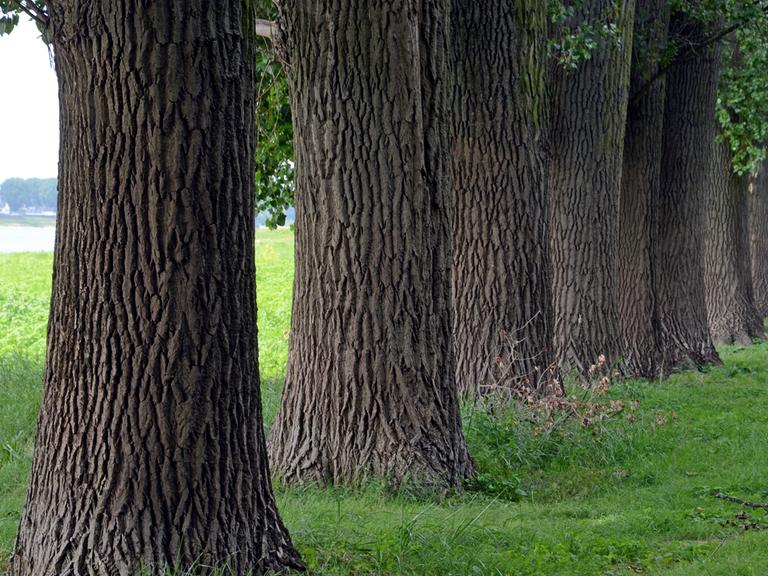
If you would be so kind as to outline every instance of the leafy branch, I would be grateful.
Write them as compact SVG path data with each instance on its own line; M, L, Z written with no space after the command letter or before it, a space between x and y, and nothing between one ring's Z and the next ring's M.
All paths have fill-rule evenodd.
M19 23L19 16L24 13L35 22L41 31L47 28L49 19L46 5L41 1L36 2L33 0L0 0L0 36L10 34Z

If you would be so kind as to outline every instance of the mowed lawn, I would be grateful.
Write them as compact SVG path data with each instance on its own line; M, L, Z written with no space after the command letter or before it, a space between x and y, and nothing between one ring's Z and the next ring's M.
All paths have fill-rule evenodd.
M519 417L481 418L476 411L465 410L470 449L486 479L473 490L452 498L404 489L394 492L378 484L359 489L277 489L280 510L313 574L548 575L768 575L768 518L763 510L750 509L713 497L717 491L757 502L768 502L768 345L721 349L724 365L701 373L683 373L663 382L627 382L614 386L609 398L640 402L635 412L625 411L594 427L569 422L549 433L536 433ZM40 398L52 260L51 254L0 254L0 574L11 550L31 461L35 422ZM291 231L257 233L257 271L260 358L266 418L270 422L277 407L287 351L293 269Z

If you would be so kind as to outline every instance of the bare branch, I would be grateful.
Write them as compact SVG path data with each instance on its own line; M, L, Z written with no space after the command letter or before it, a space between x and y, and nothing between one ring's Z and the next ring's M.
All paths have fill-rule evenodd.
M34 10L42 18L47 19L48 15L47 9L39 4L34 0L26 0L26 5L31 5Z
M47 13L35 3L29 0L25 1L21 0L13 0L13 3L21 10L41 26L46 27L48 23Z

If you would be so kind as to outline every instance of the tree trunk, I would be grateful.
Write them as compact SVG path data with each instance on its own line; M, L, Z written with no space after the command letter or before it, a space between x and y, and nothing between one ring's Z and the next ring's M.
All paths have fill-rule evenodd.
M749 175L735 175L732 165L731 154L728 142L723 138L715 144L708 181L706 208L708 217L705 250L705 292L710 333L714 344L750 344L753 339L764 337L762 321L756 310L753 293L749 242L748 201Z
M240 1L222 1L214 12L202 2L115 3L95 1L49 3L60 92L61 136L58 225L44 392L30 485L10 569L13 576L134 575L142 566L159 572L168 567L227 565L236 574L302 566L275 508L266 456L258 378L254 264L253 133L253 54L250 44L251 15Z
M750 245L753 292L756 310L760 318L768 317L768 166L763 162L750 187Z
M648 84L659 69L658 53L667 43L669 16L665 0L638 0L636 6L632 67L630 83L630 100L624 146L619 225L618 304L626 373L651 378L659 374L661 359L658 338L658 319L656 315L651 263L653 247L651 232L652 199L659 195L666 81L664 76Z
M705 192L706 175L710 166L715 135L715 105L719 71L719 45L693 52L691 57L672 67L667 75L667 94L665 113L660 196L655 204L654 220L656 244L654 255L654 278L665 368L685 363L697 366L720 362L709 335L704 288L704 233L706 222ZM703 26L678 14L671 24L672 35L685 36L692 42L700 42L705 33Z
M627 103L634 1L596 0L578 8L574 24L610 20L618 12L618 23L625 36L621 44L601 39L590 57L573 72L558 66L553 75L553 87L549 177L552 262L555 324L554 329L555 345L563 367L585 373L602 353L610 364L619 359L621 348L617 301L618 209Z
M551 295L548 258L546 173L541 123L545 109L544 86L547 22L545 4L496 0L480 3L470 0L453 0L454 98L452 108L454 123L454 140L451 153L454 199L454 343L458 389L471 394L537 388L547 385L553 361Z
M288 366L281 405L272 431L270 446L274 472L288 482L348 483L376 475L397 483L405 479L457 490L471 469L462 432L453 372L451 300L450 187L447 162L446 101L449 10L447 0L410 0L406 2L332 0L321 6L293 0L280 5L280 44L287 60L295 130L296 160L296 269Z

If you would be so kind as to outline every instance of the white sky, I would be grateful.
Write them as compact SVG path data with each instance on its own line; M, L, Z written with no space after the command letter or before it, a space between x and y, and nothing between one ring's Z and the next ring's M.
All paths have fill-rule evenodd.
M10 177L53 177L57 175L58 146L59 142L58 117L58 91L55 73L49 59L48 50L42 41L34 24L24 19L10 35L0 36L0 183Z

